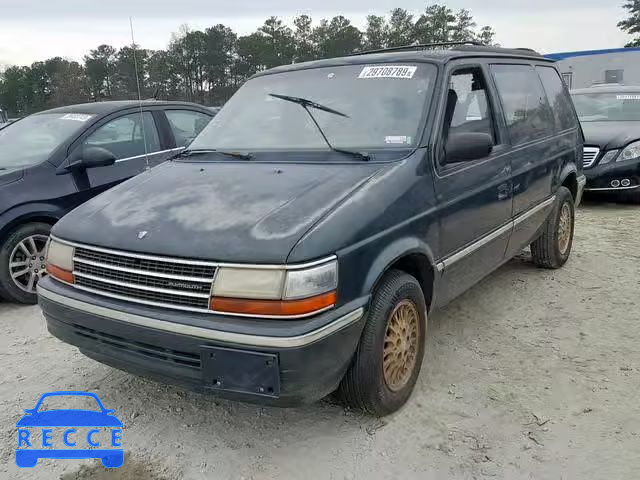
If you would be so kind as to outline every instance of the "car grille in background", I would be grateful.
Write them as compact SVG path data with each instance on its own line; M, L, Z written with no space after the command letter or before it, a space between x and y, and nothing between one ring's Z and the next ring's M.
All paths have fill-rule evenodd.
M593 166L598 158L600 151L600 149L596 147L584 147L583 160L583 168L589 168Z
M95 250L90 247L76 247L74 259L74 277L76 287L107 296L133 302L192 311L208 311L211 286L216 272L216 266L202 262L170 258L151 257L122 252Z

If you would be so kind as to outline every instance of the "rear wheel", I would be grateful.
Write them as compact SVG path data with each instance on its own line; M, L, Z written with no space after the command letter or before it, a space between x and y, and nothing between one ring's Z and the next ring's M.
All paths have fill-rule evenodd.
M46 246L51 226L44 223L29 223L19 227L9 234L0 248L0 294L7 300L27 304L33 304L37 303L36 287L39 280L46 275L45 262Z
M362 336L351 365L340 385L338 394L348 405L378 416L382 416L398 410L408 399L413 389L419 374L424 353L425 336L427 323L425 299L420 285L414 277L399 271L391 271L382 280L374 295Z
M562 267L568 259L571 251L574 231L575 215L574 199L569 190L565 187L560 187L557 192L555 205L544 225L542 233L531 245L531 251L534 264L543 268L556 269Z

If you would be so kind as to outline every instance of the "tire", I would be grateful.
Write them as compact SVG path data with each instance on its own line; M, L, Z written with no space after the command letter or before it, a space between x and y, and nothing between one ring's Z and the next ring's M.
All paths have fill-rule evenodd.
M44 273L42 266L44 265L44 250L51 228L50 224L42 223L28 223L18 227L6 237L0 248L0 296L9 301L25 304L37 304L37 296L35 292L35 286ZM29 291L19 287L19 283L28 288L30 284L31 274L33 274L33 289ZM31 257L27 256L20 246L22 242L30 252ZM14 280L13 275L26 269L28 272ZM29 240L30 238L34 240L35 250ZM37 257L35 262L33 256Z
M533 263L539 267L551 269L557 269L563 266L569 258L571 252L574 232L575 218L575 211L574 200L569 190L565 187L560 187L557 192L555 205L545 223L541 234L531 245L531 251Z
M397 410L405 404L412 392L419 374L424 354L426 327L427 328L426 305L421 286L415 278L401 271L392 270L384 276L374 293L363 332L351 364L340 385L337 393L339 398L348 405L377 416L384 416ZM415 312L415 320L408 323L416 327L406 329L412 334L393 337L396 330L389 327L393 320L393 316L397 313L396 319L409 312ZM385 363L385 354L393 351L394 342L386 342L387 334L396 339L403 337L409 341L402 340L394 344L399 346L395 351L402 351L406 345L413 345L398 357L406 359L394 365L392 358L398 358L388 354L389 361ZM399 375L393 376L393 366L400 364L405 366L395 371ZM388 372L385 376L385 366L389 367ZM392 323L401 331L397 322Z

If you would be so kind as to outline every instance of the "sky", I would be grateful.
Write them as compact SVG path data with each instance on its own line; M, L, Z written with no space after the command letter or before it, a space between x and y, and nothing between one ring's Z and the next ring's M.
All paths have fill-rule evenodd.
M0 0L0 65L24 65L56 56L79 60L91 49L105 43L118 47L132 43L128 17L133 17L135 42L145 48L158 49L166 47L172 33L185 23L192 29L202 29L221 22L241 35L253 32L271 15L279 16L291 25L293 17L300 14L310 15L314 22L340 14L350 18L358 28L364 28L366 16L370 14L384 15L397 6L419 15L429 3L445 4L455 10L462 8L469 9L479 25L491 25L497 33L497 42L504 46L533 48L543 53L623 47L631 38L617 28L617 23L626 17L620 0L453 0L449 1L385 0L266 0L184 0L167 2L160 0L43 0Z

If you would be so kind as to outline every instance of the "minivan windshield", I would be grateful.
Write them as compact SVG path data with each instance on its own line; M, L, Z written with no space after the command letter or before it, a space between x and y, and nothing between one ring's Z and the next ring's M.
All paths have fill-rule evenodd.
M585 122L610 121L640 121L640 91L631 93L627 92L621 93L601 92L573 94L572 96L580 121Z
M32 166L47 160L49 156L58 146L83 127L92 116L87 114L63 113L43 113L29 116L0 130L0 169L8 169Z
M410 148L416 145L420 123L426 102L430 100L436 75L436 66L424 63L417 64L404 63L400 64L352 65L307 69L260 76L249 81L229 100L218 114L190 145L189 150L252 151L328 150L328 146L312 120L299 103L282 100L284 96L303 99L339 112L343 115L315 108L310 111L333 147L346 150L364 150Z

